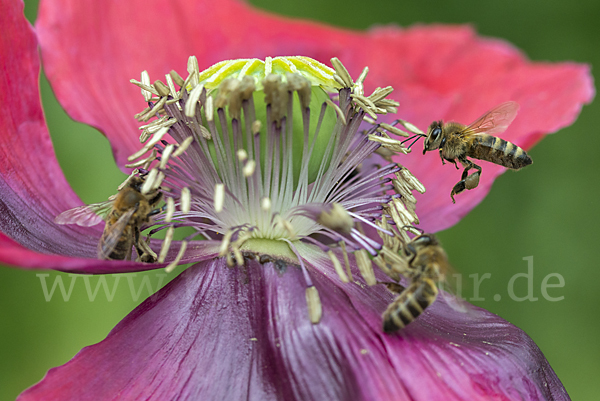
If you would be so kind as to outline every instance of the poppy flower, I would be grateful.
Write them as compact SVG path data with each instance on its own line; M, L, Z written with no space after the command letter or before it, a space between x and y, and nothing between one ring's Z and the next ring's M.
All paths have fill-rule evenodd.
M3 0L1 55L4 64L1 83L5 106L0 113L2 153L0 261L23 268L51 269L92 274L137 271L165 266L127 261L97 260L95 255L102 228L54 224L57 214L81 204L64 179L52 150L38 96L38 39L46 72L62 105L75 118L98 128L110 139L118 165L125 169L127 157L138 150L135 115L143 102L137 89L124 84L144 70L152 77L163 76L195 53L198 72L222 60L300 54L327 64L333 56L341 59L352 77L358 77L366 64L370 69L364 93L392 85L400 111L380 117L386 123L399 117L423 128L434 119L468 121L506 99L520 102L521 111L505 138L527 149L545 134L570 124L593 93L588 67L572 64L532 63L504 42L478 38L469 27L425 26L406 29L387 27L360 33L267 15L237 1L205 2L192 1L164 2L86 3L79 1L43 1L35 31L24 21L21 2ZM345 230L322 221L327 195L340 193L331 177L316 204L304 203L294 215L317 223L313 246L294 242L290 249L302 266L277 262L285 258L246 258L250 250L263 255L257 244L221 258L213 241L194 241L169 248L164 260L196 263L126 317L101 343L85 348L67 364L50 370L42 381L22 394L20 399L227 399L434 399L442 394L445 399L569 399L564 388L535 344L522 331L494 315L473 306L458 312L440 298L419 318L397 334L382 333L381 314L394 297L385 289L368 286L357 270L365 266L351 257L348 264L356 283L346 283L333 258L323 251L326 237ZM438 169L438 159L414 154L396 159L424 183L429 192L416 198L420 227L431 232L450 226L481 200L503 167L486 166L478 189L462 194L455 208L448 200L451 169ZM241 198L234 185L218 191L198 170L186 186L187 169L165 179L178 202L176 216L208 235L239 220L216 219L206 211L237 212L231 200ZM291 158L272 161L258 158L255 168L270 166L273 175L288 174L287 184L300 182L313 171L343 169L340 179L367 156L376 146L355 142L328 155L338 163L286 169ZM352 250L378 248L375 239L349 228L344 234ZM233 161L225 163L205 152L199 164L218 174L236 173ZM342 107L344 96L340 91L339 107L345 117L362 119L365 108ZM339 119L332 130L353 139L360 125L340 124ZM374 194L367 191L367 195L345 193L340 200L372 203ZM208 193L213 189L227 198L222 210ZM272 197L281 200L294 195L283 185ZM353 222L375 211L360 209L351 216ZM271 107L268 128L280 129ZM267 209L259 196L245 194L246 198ZM202 129L196 128L194 140L201 142ZM149 21L157 24L155 29L140 29ZM212 139L220 132L208 122ZM236 153L244 168L250 159ZM254 133L251 127L237 127L239 132ZM170 142L158 146L163 157ZM243 259L244 267L227 267ZM193 206L184 206L187 191ZM182 97L192 97L183 84ZM200 213L193 218L184 219L191 211ZM374 177L358 172L364 181Z

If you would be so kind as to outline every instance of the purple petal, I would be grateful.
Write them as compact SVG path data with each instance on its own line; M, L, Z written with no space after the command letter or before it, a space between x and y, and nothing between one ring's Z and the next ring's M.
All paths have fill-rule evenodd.
M457 312L439 300L426 313L397 335L382 334L380 314L393 297L389 293L361 284L341 284L331 268L309 266L310 271L320 270L329 274L311 274L323 303L323 316L320 324L312 325L308 320L303 277L299 267L288 265L285 272L277 270L271 262L264 265L249 260L245 268L228 268L221 258L195 265L133 311L101 343L85 348L64 366L51 369L42 381L21 395L20 400L59 399L63 400L130 399L249 399L406 400L568 399L566 392L536 345L520 330L494 315L473 307L470 313Z

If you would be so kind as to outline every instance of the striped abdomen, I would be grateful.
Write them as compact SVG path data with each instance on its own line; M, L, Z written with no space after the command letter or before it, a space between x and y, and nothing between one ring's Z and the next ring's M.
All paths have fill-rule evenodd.
M402 329L414 320L430 305L434 302L438 294L438 290L433 280L425 278L415 281L409 286L391 303L383 314L383 330L388 333Z
M517 170L532 163L531 159L522 148L512 143L497 137L490 135L484 134L476 137L469 151L467 156L482 160L488 161L509 168Z

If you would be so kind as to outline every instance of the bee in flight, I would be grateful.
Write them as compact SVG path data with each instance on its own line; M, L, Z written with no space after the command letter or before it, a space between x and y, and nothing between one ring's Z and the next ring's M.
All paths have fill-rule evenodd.
M104 202L87 205L68 210L58 215L55 219L56 224L76 224L82 226L92 226L98 224L104 220L106 224L98 245L98 258L116 260L131 260L132 246L135 246L139 261L151 263L156 261L156 255L144 241L140 241L140 227L150 221L151 216L158 214L162 209L156 207L162 198L162 192L155 190L143 195L141 190L144 180L134 175L123 188L110 200Z
M515 118L519 108L518 104L512 100L501 104L486 113L468 126L453 122L434 121L430 126L424 144L424 153L438 149L443 164L447 161L452 162L458 170L456 159L465 167L461 179L452 189L451 196L453 203L455 203L454 195L466 190L471 190L478 186L482 168L466 158L469 157L494 163L509 168L517 170L532 163L531 159L521 147L492 135L502 133ZM477 169L474 173L468 175L470 169Z
M395 332L403 328L413 321L429 306L436 300L438 293L437 282L444 280L446 274L450 267L448 261L447 256L434 234L420 234L404 245L400 253L407 263L401 274L410 280L410 284L405 288L395 283L385 283L390 291L400 293L397 297L387 308L383 314L383 330L387 333Z

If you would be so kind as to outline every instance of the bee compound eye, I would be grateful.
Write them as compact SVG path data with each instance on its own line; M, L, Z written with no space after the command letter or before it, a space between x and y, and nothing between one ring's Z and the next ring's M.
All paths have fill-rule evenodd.
M440 127L436 127L432 132L432 139L437 139L437 138L441 133L441 129Z

